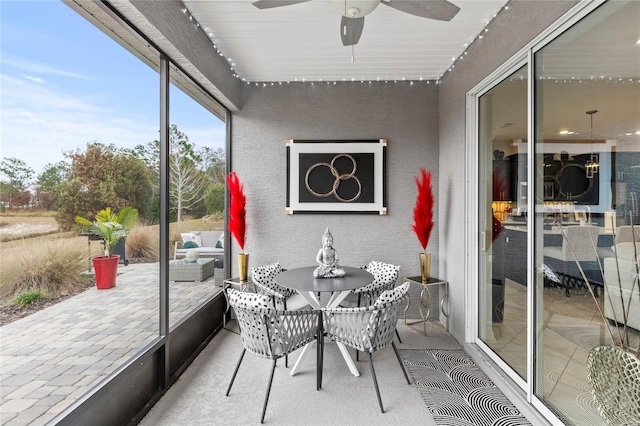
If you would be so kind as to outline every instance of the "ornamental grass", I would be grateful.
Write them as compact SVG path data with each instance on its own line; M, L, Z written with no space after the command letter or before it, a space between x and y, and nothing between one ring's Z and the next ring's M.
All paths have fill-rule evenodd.
M128 234L126 238L126 252L129 259L143 259L150 258L157 259L159 255L159 241L157 233L149 227L135 226Z
M76 292L87 287L87 278L80 275L87 269L87 249L86 240L78 239L57 239L36 244L25 243L8 251L3 251L2 264L0 271L0 296L9 299L20 293L27 291L39 291L46 295L57 295L70 292Z

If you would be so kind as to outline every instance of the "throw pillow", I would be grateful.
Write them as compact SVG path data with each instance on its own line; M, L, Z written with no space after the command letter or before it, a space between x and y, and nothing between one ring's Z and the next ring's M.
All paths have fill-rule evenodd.
M190 232L192 233L182 233L180 234L183 242L183 247L186 242L191 241L197 244L198 247L202 246L202 243L200 235L195 235L197 234Z
M386 303L392 302L401 298L405 296L409 288L410 284L409 282L405 282L405 283L391 290L385 290L378 298L374 304L376 307L384 305Z
M270 297L254 293L242 292L232 288L227 290L227 292L229 299L230 305L235 308L236 306L249 309L256 308L268 309L273 308L272 301Z
M219 249L223 248L222 242L219 239L216 243L215 248L221 248Z
M221 233L221 234L215 245L216 248L224 248L224 233Z
M184 241L182 248L184 249L188 249L195 248L199 247L197 243L194 241L190 240L185 242Z

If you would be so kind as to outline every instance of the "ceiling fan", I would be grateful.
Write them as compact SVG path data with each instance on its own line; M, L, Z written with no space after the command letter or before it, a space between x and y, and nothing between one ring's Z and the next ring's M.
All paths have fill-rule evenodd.
M364 16L370 13L381 3L406 13L425 18L445 21L449 21L459 12L460 8L446 0L329 0L342 14L340 30L343 45L348 46L357 44L363 31L364 25ZM311 0L257 0L251 4L260 9L266 9L292 5L307 2Z

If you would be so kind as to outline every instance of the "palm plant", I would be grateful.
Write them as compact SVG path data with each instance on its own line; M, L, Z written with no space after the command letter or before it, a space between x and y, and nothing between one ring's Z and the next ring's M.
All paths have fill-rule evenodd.
M135 226L138 216L138 210L129 206L122 209L117 214L108 207L98 212L95 216L95 221L91 221L85 218L78 216L74 217L76 222L86 227L88 231L97 235L105 241L105 256L111 257L114 248L119 241L126 236L131 229Z

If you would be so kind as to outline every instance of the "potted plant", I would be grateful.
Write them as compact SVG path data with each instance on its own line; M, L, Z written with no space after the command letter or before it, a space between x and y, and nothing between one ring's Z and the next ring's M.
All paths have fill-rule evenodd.
M430 274L431 254L426 252L426 250L434 224L433 219L433 215L434 199L431 184L431 174L427 172L424 168L420 168L420 177L416 177L415 180L417 187L417 193L416 202L413 211L413 217L414 221L412 228L418 239L423 250L419 255L421 275L422 282L425 283L429 280Z
M244 248L247 225L246 224L246 198L244 192L244 187L235 172L230 172L227 176L227 185L230 195L229 221L228 226L231 235L236 239L241 251L238 255L239 275L240 281L246 281L248 273L248 262L249 254L244 252Z
M96 285L98 289L108 289L115 286L115 279L120 256L113 254L113 250L117 243L126 236L136 223L138 216L138 211L132 207L125 207L117 214L107 207L96 214L93 222L85 218L78 216L74 217L76 222L86 227L88 231L98 236L104 240L105 248L104 255L92 258L93 263L96 275Z

